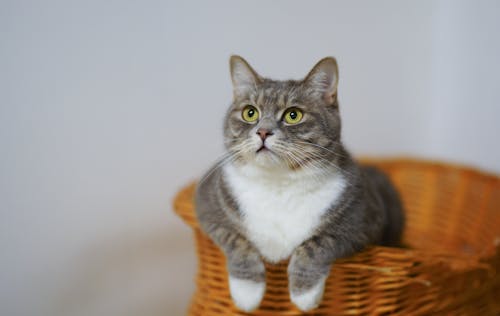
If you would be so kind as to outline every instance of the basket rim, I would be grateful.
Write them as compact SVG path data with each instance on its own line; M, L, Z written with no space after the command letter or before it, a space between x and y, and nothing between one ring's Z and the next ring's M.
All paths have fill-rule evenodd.
M445 169L455 169L489 178L500 181L500 173L494 170L468 164L464 162L454 161L445 161L437 158L419 157L413 157L409 155L387 156L365 155L361 155L355 159L360 163L365 164L378 163L382 164L386 163L401 164L406 164L425 165L429 167L433 167Z

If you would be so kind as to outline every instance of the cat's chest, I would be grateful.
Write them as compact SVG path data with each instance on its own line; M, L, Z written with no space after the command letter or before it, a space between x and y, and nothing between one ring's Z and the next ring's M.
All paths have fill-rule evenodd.
M277 181L265 181L255 177L247 177L228 167L226 176L232 191L236 199L242 214L242 222L248 238L268 261L276 262L288 258L296 247L309 238L321 222L321 218L329 208L339 197L345 185L344 178L339 175L326 179L320 184L317 180L306 178L299 178L294 181L284 183Z

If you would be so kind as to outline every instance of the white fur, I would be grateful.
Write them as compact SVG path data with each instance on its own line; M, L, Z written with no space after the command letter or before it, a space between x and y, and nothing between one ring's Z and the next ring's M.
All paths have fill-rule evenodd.
M260 303L265 292L265 283L231 277L229 277L229 286L232 299L236 306L241 309L245 311L249 312L253 310L258 307Z
M324 288L325 284L324 283L326 278L322 278L317 284L310 289L304 292L299 294L295 294L291 293L291 300L300 310L305 312L317 307L321 301L323 296Z
M267 169L250 164L241 167L229 164L224 167L226 178L243 214L243 221L247 236L260 252L268 261L275 262L288 258L296 247L311 236L320 223L321 217L325 212L340 196L346 184L345 178L339 173L331 173L319 180L317 176L305 171L292 171L278 167Z

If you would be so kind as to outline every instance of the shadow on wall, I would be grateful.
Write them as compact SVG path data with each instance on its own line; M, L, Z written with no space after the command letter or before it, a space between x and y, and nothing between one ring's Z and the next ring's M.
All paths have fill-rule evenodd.
M131 315L163 315L184 315L194 288L194 275L192 284L186 284L182 277L191 274L196 263L193 250L192 238L187 238L181 233L181 237L175 232L161 232L147 233L142 236L122 236L114 240L109 240L93 246L83 253L73 267L75 272L72 280L65 281L65 287L58 292L60 297L55 298L52 315Z

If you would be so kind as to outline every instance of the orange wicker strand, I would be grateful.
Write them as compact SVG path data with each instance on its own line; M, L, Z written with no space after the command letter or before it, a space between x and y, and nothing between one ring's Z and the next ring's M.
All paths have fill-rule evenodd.
M326 285L323 301L318 308L308 313L302 313L290 302L286 270L287 262L266 266L267 289L259 309L249 314L238 310L233 304L229 294L225 258L221 252L199 228L194 211L193 196L195 185L191 185L179 192L174 202L175 211L194 231L199 262L197 278L197 288L187 314L204 316L217 315L427 315L500 315L500 178L468 168L440 163L404 159L363 162L380 167L388 173L399 190L407 213L407 220L404 241L408 248L371 247L350 258L339 260L334 264Z

